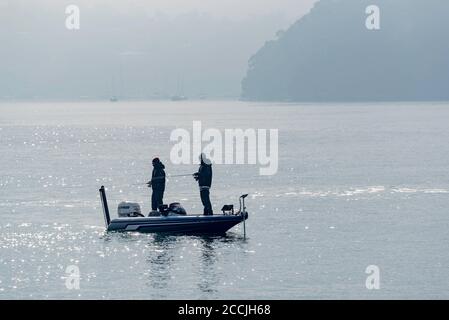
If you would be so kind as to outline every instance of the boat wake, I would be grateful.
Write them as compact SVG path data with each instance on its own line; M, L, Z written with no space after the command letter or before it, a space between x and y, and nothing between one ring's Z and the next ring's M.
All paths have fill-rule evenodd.
M326 190L316 190L303 188L299 190L291 190L281 193L276 193L274 197L300 197L311 198L334 197L346 197L369 196L376 196L398 194L416 195L423 194L449 194L449 189L442 188L398 187L374 186L365 186L367 187L338 188ZM252 195L251 198L254 199L266 197L264 193L258 192Z

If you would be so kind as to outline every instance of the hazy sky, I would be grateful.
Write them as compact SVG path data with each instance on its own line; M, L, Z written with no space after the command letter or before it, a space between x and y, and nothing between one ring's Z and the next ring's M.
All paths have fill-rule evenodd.
M142 96L181 93L193 96L238 96L240 92L240 83L246 72L248 60L265 42L274 38L278 30L285 29L309 11L315 0L0 0L0 41L3 45L0 55L0 97L64 97L121 95L126 96ZM79 31L69 32L65 26L65 7L72 4L79 5L81 13L81 27Z
M242 17L254 15L282 14L290 18L296 18L301 14L310 8L311 4L316 0L154 0L150 1L134 0L136 3L143 4L152 10L159 10L166 12L177 13L191 11L195 11L207 13L218 16L235 17ZM98 0L101 1L109 1L107 0ZM123 3L124 1L118 1Z
M150 12L160 12L168 14L180 14L194 11L222 17L232 17L239 18L257 15L282 14L291 19L296 19L309 9L316 0L0 0L0 8L12 3L21 3L25 4L31 1L35 3L40 3L44 6L54 6L62 3L73 4L78 4L89 7L115 7L121 10L126 10L131 7L139 6Z

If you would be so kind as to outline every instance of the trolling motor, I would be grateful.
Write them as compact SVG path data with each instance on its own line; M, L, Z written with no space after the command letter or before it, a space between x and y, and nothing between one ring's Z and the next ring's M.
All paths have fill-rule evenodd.
M239 197L239 203L240 207L239 212L242 216L243 223L244 229L244 238L246 238L246 225L245 221L248 216L248 213L246 212L245 199L248 195L249 194L244 194Z
M248 195L249 194L244 194L239 197L239 203L240 207L239 209L239 213L243 214L246 213L245 199Z

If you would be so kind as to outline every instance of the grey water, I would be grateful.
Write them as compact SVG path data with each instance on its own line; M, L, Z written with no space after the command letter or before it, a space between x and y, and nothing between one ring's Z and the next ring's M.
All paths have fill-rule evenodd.
M279 104L226 101L183 101L179 102L127 102L39 103L3 102L0 106L0 299L351 299L449 298L449 103L315 104ZM259 165L215 165L211 198L216 212L225 204L238 204L238 195L249 193L247 204L249 215L246 240L241 226L234 227L226 236L214 237L105 233L98 188L106 185L112 214L120 200L138 201L146 213L150 208L150 193L144 184L151 174L151 159L158 155L166 165L167 173L172 175L194 172L198 165L172 165L169 158L171 147L170 134L176 127L191 130L193 120L202 121L203 128L279 128L279 170L274 176L259 176ZM202 212L197 185L191 177L169 178L165 196L166 202L180 201L190 214ZM368 265L379 266L380 288L372 291L366 287ZM79 289L67 286L68 266L77 266L80 272Z

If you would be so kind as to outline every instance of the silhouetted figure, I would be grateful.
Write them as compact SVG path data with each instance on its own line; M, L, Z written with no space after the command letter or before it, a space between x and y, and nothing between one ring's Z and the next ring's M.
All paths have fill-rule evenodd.
M154 158L152 162L153 166L152 176L151 180L148 184L152 189L152 196L151 200L152 204L152 212L157 211L159 207L163 204L163 197L165 189L166 174L164 170L165 167L159 158Z
M204 215L213 215L212 205L210 199L210 189L212 181L212 165L209 159L202 153L200 156L200 166L198 172L194 174L194 178L198 181L200 190L200 195L202 203L204 207Z

